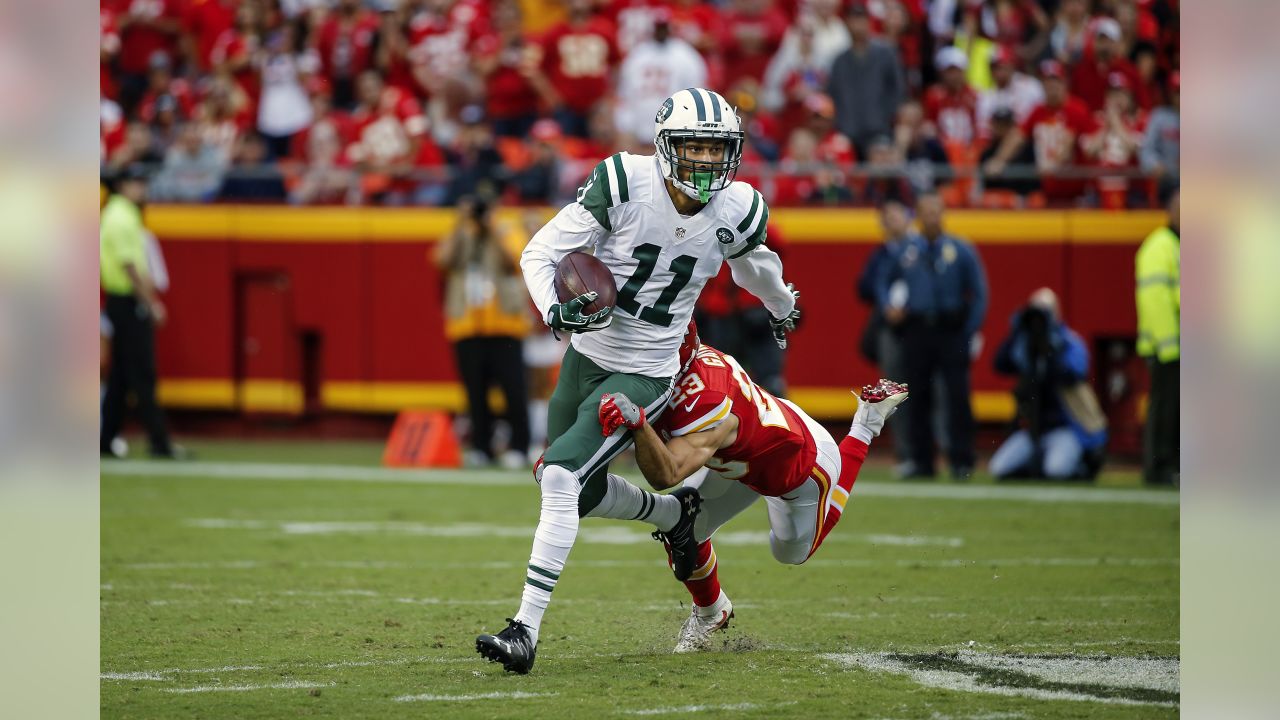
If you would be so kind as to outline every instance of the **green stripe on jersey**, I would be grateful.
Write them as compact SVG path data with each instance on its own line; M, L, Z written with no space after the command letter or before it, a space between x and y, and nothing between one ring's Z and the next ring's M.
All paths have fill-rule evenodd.
M629 202L629 194L627 177L622 159L620 154L616 154L611 157L617 179L618 185L618 204Z
M749 211L746 216L737 227L738 234L744 234L751 227L755 220L758 208L761 202L761 196L757 191L753 191L753 196L751 205Z
M606 210L613 205L609 185L608 171L605 164L607 160L597 164L583 188L579 189L578 200L582 205L606 231L612 232L611 223Z
M558 580L559 574L531 564L529 564L528 569L551 580Z
M746 244L743 249L728 258L735 259L750 252L765 242L767 235L767 226L769 215L769 210L766 204L763 210L762 218L761 219L752 235L746 239Z

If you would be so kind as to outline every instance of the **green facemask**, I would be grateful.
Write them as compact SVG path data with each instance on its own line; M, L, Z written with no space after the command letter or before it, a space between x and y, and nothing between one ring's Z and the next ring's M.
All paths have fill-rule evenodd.
M698 192L699 196L699 201L704 204L708 202L711 196L710 190L710 186L714 178L714 173L710 172L703 172L693 171L691 177L692 181Z

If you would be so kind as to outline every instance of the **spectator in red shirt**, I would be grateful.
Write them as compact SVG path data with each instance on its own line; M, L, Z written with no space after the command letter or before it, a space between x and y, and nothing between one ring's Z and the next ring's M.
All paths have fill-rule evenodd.
M1136 108L1128 79L1119 72L1111 74L1104 109L1095 116L1096 131L1082 137L1080 143L1083 156L1091 163L1102 168L1115 168L1136 169L1145 134L1146 114ZM1108 209L1122 209L1130 204L1129 194L1132 189L1144 189L1145 184L1134 182L1126 175L1097 177L1096 189L1101 207ZM1135 204L1141 201L1135 197Z
M831 97L823 93L809 95L804 104L806 114L804 128L810 131L817 140L816 153L820 161L839 167L851 166L856 160L856 153L851 141L835 128L835 106Z
M732 9L723 14L722 32L720 45L725 68L724 85L731 86L744 76L762 81L766 68L779 47L789 24L787 18L771 0L735 0L732 4Z
M620 62L618 47L614 40L615 29L612 23L595 12L592 0L569 0L567 20L550 29L542 39L542 72L548 80L550 93L547 100L562 131L567 135L584 138L588 136L588 118L597 102L610 93L610 70Z
M116 98L118 91L111 67L119 53L121 49L121 40L117 24L116 12L104 1L100 7L100 97L105 98Z
M1101 18L1095 22L1093 29L1093 42L1092 51L1086 50L1083 58L1074 68L1071 75L1071 88L1074 95L1084 102L1091 111L1101 111L1104 105L1109 79L1112 73L1122 73L1133 90L1138 106L1144 109L1148 107L1145 89L1141 88L1136 68L1122 55L1123 41L1121 28L1118 22L1111 18Z
M521 27L521 12L518 4L511 0L497 3L493 13L494 31L479 38L474 49L474 69L485 82L487 114L492 123L495 135L502 137L525 137L537 117L539 96L531 76L536 72L541 52L537 45L527 42Z
M222 33L233 28L236 11L241 0L191 0L183 15L182 22L188 37L184 43L189 67L196 69L203 73L213 71L212 52L215 44Z
M418 91L430 102L451 93L465 98L471 96L470 52L479 38L488 31L489 22L488 5L478 0L433 0L429 2L406 3L405 9L409 14L407 33L409 69Z
M121 50L118 59L120 73L122 105L128 110L132 109L145 88L152 55L164 55L171 63L174 58L177 36L181 29L177 9L177 0L115 0L111 4L116 12L115 19L121 42ZM106 5L111 0L103 0Z
M438 163L439 152L427 136L428 122L416 100L400 88L387 87L378 71L367 70L357 79L357 96L359 103L351 118L353 139L346 151L347 157L357 169L365 172L364 193L379 201L396 201L407 198L414 188L412 174L415 167Z
M237 9L234 27L220 34L211 51L211 60L218 73L230 75L247 95L255 113L260 89L260 77L255 62L262 48L262 22L256 4L246 2ZM249 148L246 152L252 153L257 148Z
M938 137L945 147L952 146L968 147L974 142L976 135L976 114L977 96L968 84L967 76L968 60L964 51L957 47L949 46L939 50L936 56L935 64L940 74L940 82L930 87L924 95L923 106L926 120L934 126Z
M294 136L291 157L304 164L301 177L290 193L290 201L296 204L338 203L358 199L359 186L350 167L350 160L343 151L348 145L351 135L351 121L343 112L332 110L331 89L328 81L318 77L312 79L309 85L313 121L310 127Z
M377 41L380 23L379 18L371 11L362 6L361 0L339 0L336 8L329 12L318 28L316 39L316 48L319 55L323 74L327 77L333 88L332 104L337 108L350 109L355 105L355 81L360 74L374 65L373 49Z
M1080 164L1079 138L1094 131L1094 122L1086 106L1077 98L1070 95L1062 66L1055 61L1045 61L1041 66L1042 81L1046 97L1045 103L1035 110L1018 131L1009 134L995 156L985 163L983 170L987 175L1001 175L1012 158L1016 156L1026 142L1033 142L1037 170L1041 173L1042 188L1047 198L1059 200L1071 200L1079 197L1085 185L1080 180L1060 177L1059 173L1065 168Z

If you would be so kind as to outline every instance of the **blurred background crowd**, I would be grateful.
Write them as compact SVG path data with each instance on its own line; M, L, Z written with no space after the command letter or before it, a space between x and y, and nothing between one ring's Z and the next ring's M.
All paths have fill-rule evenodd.
M154 166L151 200L191 202L222 200L330 204L453 205L462 197L485 191L508 203L555 204L567 200L592 165L618 149L652 152L653 111L672 91L695 84L716 88L737 107L750 141L739 178L754 182L776 205L878 205L888 198L912 205L919 194L937 190L948 207L1160 207L1177 180L1179 160L1179 0L565 0L102 0L101 15L101 164L108 173L138 162Z

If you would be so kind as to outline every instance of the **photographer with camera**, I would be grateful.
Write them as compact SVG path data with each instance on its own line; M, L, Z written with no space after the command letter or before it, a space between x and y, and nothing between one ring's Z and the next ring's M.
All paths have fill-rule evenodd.
M471 449L465 453L467 465L472 467L489 465L492 457L493 416L488 403L489 387L499 385L505 397L507 418L512 430L509 446L500 459L501 466L511 469L526 466L529 442L529 412L526 370L522 353L522 342L530 327L527 296L518 261L524 239L516 229L495 225L492 216L492 200L484 195L463 198L458 204L459 214L455 229L436 248L435 261L444 276L445 335L454 345L459 374L464 384L469 407Z
M1107 436L1106 419L1088 382L1089 352L1080 336L1060 321L1057 296L1047 287L1033 292L1028 304L1013 315L1011 334L1000 345L993 363L998 373L1018 377L1015 393L1018 409L1017 430L1004 442L991 459L989 470L998 479L1019 477L1062 479L1095 477L1104 459Z

